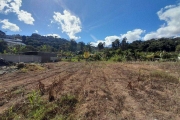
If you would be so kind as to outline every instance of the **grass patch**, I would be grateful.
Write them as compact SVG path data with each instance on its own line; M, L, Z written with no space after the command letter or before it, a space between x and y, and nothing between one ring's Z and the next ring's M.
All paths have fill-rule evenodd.
M19 66L20 72L25 73L29 71L41 71L45 69L44 67L39 64L25 64L21 65L22 64L19 65L20 67Z
M37 91L31 91L33 92L29 93L28 97L25 103L24 103L10 107L3 115L0 115L0 120L17 120L21 119L36 120L62 120L73 119L73 113L78 102L77 98L74 96L69 94L65 95L64 95L56 101L52 102L50 102L43 100L42 99L39 92Z
M28 69L24 68L23 68L19 70L21 71L20 72L24 73L28 72Z
M40 71L45 69L45 68L38 64L28 64L24 67L30 71Z
M150 74L150 76L154 78L161 79L162 81L170 83L174 83L178 84L179 83L179 79L174 76L173 76L168 73L161 71L152 71Z
M24 89L22 88L20 88L12 92L15 94L19 94L24 92Z

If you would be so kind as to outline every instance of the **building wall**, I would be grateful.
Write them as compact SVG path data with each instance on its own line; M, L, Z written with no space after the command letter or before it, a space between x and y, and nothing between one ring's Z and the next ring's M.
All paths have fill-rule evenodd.
M21 62L27 63L30 62L41 62L41 56L29 55L8 55L0 54L0 58L3 58L4 60L16 63Z
M38 52L38 56L41 56L42 60L41 61L42 63L46 62L50 62L51 61L51 57L57 57L57 54L55 53L48 53L42 52Z
M20 54L27 55L34 55L42 57L41 58L41 62L43 63L52 61L51 58L52 57L57 57L57 53L43 52L35 52L31 51L29 52L25 52Z

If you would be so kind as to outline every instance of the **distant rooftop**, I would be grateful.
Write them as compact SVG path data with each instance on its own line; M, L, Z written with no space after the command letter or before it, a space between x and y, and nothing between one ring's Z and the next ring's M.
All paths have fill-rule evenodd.
M27 45L21 42L23 41L20 39L13 39L1 38L2 39L8 43L8 45Z

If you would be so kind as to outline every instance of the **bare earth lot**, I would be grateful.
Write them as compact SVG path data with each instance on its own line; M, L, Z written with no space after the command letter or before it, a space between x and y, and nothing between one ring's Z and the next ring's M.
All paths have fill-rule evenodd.
M65 116L64 119L97 120L173 120L180 120L180 85L179 81L180 77L180 63L153 63L149 62L135 63L118 63L96 62L60 62L56 63L50 63L44 64L43 69L39 70L21 70L11 73L7 73L0 76L0 119L13 119L14 115L20 119L34 119L36 118L45 120L48 119L57 119L60 114ZM52 110L41 114L45 114L41 119L36 116L28 116L29 113L23 112L29 110L28 104L29 106L28 97L33 90L39 90L38 85L38 81L41 81L45 86L46 93L40 98L49 106L56 104L56 107L52 108ZM76 97L77 101L74 107L64 112L58 109L63 106L58 106L58 101L65 95L71 95ZM55 101L51 102L48 101L48 91L55 80L58 83L56 91L56 96ZM12 106L16 106L11 112L15 113L8 118L8 114L10 116L9 110Z

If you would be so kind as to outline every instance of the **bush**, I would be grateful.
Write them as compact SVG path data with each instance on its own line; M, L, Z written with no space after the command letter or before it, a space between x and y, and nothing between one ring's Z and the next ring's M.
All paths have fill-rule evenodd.
M93 55L92 58L93 59L96 61L97 60L101 60L101 56L100 53L97 53Z
M111 58L111 60L115 62L121 62L126 61L126 58L123 56L119 56L117 55Z
M180 52L180 44L176 46L176 52Z
M25 63L19 63L17 66L18 69L21 69L25 67Z

